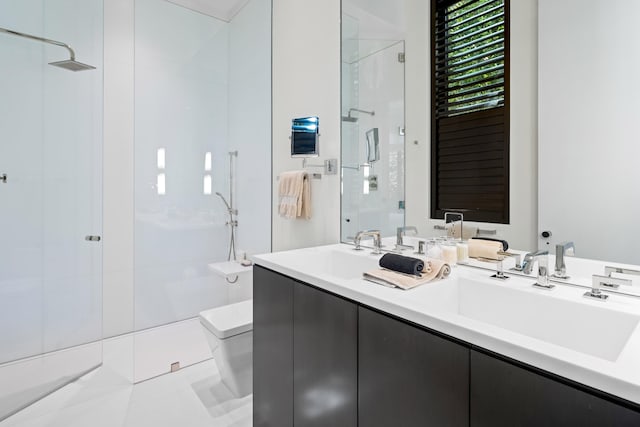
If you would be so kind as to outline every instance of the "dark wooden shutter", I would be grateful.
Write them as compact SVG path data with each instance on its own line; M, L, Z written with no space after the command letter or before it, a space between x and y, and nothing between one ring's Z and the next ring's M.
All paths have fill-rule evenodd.
M500 223L509 223L509 126L508 79L509 73L508 0L432 0L432 147L431 218L443 218L445 211L463 211L467 220Z

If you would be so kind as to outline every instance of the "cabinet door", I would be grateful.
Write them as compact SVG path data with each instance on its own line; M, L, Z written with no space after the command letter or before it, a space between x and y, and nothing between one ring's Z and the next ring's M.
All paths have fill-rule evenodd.
M299 427L317 426L322 427L357 427L357 305L344 299L303 284L297 284L294 289L294 391L294 426Z
M258 427L286 427L293 426L293 370L293 289L295 282L291 279L256 265L253 270L253 377L253 426Z
M404 426L468 426L469 370L469 349L463 346L382 314L360 307L359 312L359 426L373 427Z
M472 427L489 426L493 427L508 426L532 427L575 426L587 427L618 426L640 426L640 414L629 409L555 380L477 351L471 351L471 381L470 414Z

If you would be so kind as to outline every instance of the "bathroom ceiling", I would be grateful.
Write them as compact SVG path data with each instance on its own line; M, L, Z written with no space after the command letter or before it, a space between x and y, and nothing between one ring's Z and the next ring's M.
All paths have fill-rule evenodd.
M189 9L197 11L202 13L228 22L232 20L235 15L240 11L249 0L168 0L172 3L180 5Z

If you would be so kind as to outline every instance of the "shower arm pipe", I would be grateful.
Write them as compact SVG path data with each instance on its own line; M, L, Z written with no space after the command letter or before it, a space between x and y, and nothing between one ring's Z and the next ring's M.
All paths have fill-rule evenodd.
M75 53L71 46L65 43L58 41L37 36L8 29L0 27L0 31L8 34L20 37L42 42L57 46L62 47L67 49L70 55L70 60L75 61Z
M370 111L354 108L350 108L349 110L349 114L352 111L360 112L361 113L365 113L370 115L373 116L375 115L375 111Z

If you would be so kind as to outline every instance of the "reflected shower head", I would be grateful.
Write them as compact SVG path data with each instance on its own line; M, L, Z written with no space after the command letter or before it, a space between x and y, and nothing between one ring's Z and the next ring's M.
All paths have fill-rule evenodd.
M81 63L75 60L75 53L72 48L68 44L58 41L45 38L0 27L0 32L49 44L65 48L69 53L70 57L69 59L50 63L48 64L72 71L79 71L95 69L95 67L87 64Z
M347 122L357 122L359 118L351 116L351 113L355 111L356 112L368 114L372 116L376 115L375 114L375 111L368 111L355 108L350 108L348 111L348 115L346 116L342 116L342 121Z
M97 68L96 67L76 61L72 59L65 60L54 62L48 63L50 65L58 67L75 72L79 71L90 70Z

